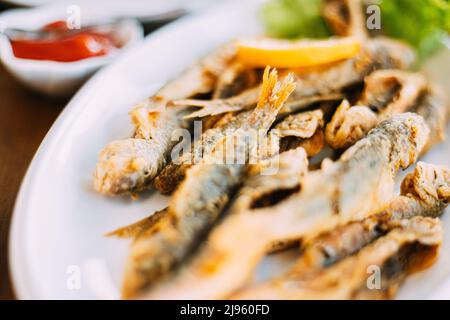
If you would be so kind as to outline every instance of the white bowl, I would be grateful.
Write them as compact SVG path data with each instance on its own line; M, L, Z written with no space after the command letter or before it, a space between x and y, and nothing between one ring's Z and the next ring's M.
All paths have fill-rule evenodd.
M71 94L76 90L97 70L113 61L119 55L134 45L142 41L143 37L143 28L136 20L128 19L120 22L120 26L114 34L122 45L122 47L104 56L89 58L73 62L62 62L24 59L15 57L9 39L4 35L0 33L0 58L4 66L16 79L27 87L37 92L52 96L62 96ZM67 7L56 5L33 9L19 9L10 11L0 15L0 23L3 28L37 29L50 22L67 19ZM84 24L98 23L115 17L107 17L99 6L83 7L83 13L89 19L81 19Z

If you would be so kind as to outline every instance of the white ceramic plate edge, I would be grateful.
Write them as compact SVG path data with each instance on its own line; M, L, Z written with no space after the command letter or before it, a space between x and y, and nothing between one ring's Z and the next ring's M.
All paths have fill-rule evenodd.
M79 104L86 106L88 101L96 94L96 90L102 85L100 80L108 76L108 73L113 72L117 64L129 59L133 52L124 55L109 67L103 70L97 74L79 91L62 112L44 139L35 156L27 172L19 192L13 214L10 233L9 242L10 271L17 297L21 299L26 299L47 298L42 293L42 280L33 278L30 268L26 264L26 250L29 240L24 235L31 226L26 220L26 214L30 209L30 204L24 200L33 198L33 195L30 191L35 187L36 183L35 177L39 174L39 169L45 161L47 157L63 138L65 132L72 122L76 120L79 114L83 112L84 108L80 108ZM161 32L169 32L173 28L177 28L179 24L188 19L192 19L192 17L188 17L154 33L149 38L156 38ZM443 282L436 290L433 298L443 298L448 291L447 282ZM145 42L152 41L148 39Z
M9 239L9 269L13 285L17 298L22 299L35 299L46 298L37 293L43 292L36 287L40 279L35 279L30 275L30 271L26 264L26 259L25 255L27 243L26 233L29 227L26 220L26 214L29 210L29 202L24 200L33 198L32 190L36 182L35 176L39 173L39 169L42 165L46 158L56 146L64 134L65 130L63 127L68 128L70 125L84 109L75 107L81 105L88 106L87 102L95 92L97 87L101 86L101 79L107 77L108 73L113 72L115 66L130 58L135 50L137 50L146 43L156 38L162 33L170 32L181 24L196 18L200 18L208 13L223 10L230 6L234 6L237 4L232 2L219 5L207 11L182 18L156 31L147 37L144 42L123 55L112 64L94 75L74 96L58 117L46 135L33 158L22 183L16 200L12 218ZM252 0L245 5L257 2L261 0ZM26 234L21 237L21 232Z

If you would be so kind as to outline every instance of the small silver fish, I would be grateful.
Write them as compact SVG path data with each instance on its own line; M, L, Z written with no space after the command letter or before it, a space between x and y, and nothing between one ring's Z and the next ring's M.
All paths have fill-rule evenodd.
M193 144L191 152L182 156L177 162L171 162L161 170L160 174L154 179L153 186L163 194L169 195L173 193L181 182L185 179L186 173L189 168L204 157L210 154L218 142L226 136L235 132L239 129L248 121L251 111L244 111L236 115L230 114L224 115L222 119L218 120L214 127L205 131L201 136L199 141Z
M340 225L360 220L383 209L393 197L394 179L399 168L406 168L415 162L428 138L429 130L421 117L415 114L401 114L383 122L367 136L345 152L337 162L328 164L322 170L310 172L302 178L300 191L272 207L251 210L246 213L228 216L216 227L210 233L207 240L196 255L172 277L161 283L146 293L142 298L159 299L208 299L223 298L241 286L254 270L272 243L287 239L301 238L307 240ZM364 179L360 179L361 172L364 172Z
M408 275L428 267L433 264L442 242L442 227L439 219L424 217L413 217L415 218L387 223L383 228L388 230L387 234L377 239L357 253L339 262L333 266L319 271L304 278L291 275L278 279L272 282L234 296L235 299L266 299L271 300L275 299L316 300L332 299L336 300L349 299L393 299L400 285ZM374 289L370 287L369 277L374 265L379 268L381 278L378 284L373 282Z
M427 81L422 75L399 70L380 70L372 73L365 80L365 86L362 94L355 106L351 106L346 100L339 106L325 130L325 138L328 145L334 149L345 149L352 145L363 137L380 122L390 117L394 114L401 113L412 110L417 102L418 98L425 89L427 85Z
M252 110L245 110L237 113L230 113L223 115L221 119L216 122L211 129L206 130L202 135L199 142L194 144L192 152L183 156L178 164L172 162L167 165L154 180L153 184L155 188L164 194L172 194L185 177L187 171L195 161L195 159L199 159L210 152L213 146L224 136L238 130L247 119ZM322 102L337 101L341 99L343 95L337 94L331 95L315 96L286 103L276 118L281 119L279 123L287 123L288 121L297 121L298 123L295 135L303 135L299 132L306 129L299 129L300 120L296 120L299 116L295 115L293 120L285 119L285 117L295 112L299 109L304 109L309 106ZM298 146L303 146L310 157L318 153L324 145L323 140L319 135L324 133L317 128L311 135L312 139L307 138L290 140L287 136L288 132L283 130L282 144L282 151L294 149ZM318 124L314 116L311 120L311 125ZM271 136L276 139L275 135ZM314 136L317 131L318 134Z
M402 43L382 37L364 42L361 53L357 57L337 63L327 68L323 68L301 75L297 75L297 87L289 99L293 101L318 95L324 95L341 92L344 88L363 82L366 76L375 70L382 69L406 69L415 61L415 55L413 49ZM201 109L190 114L188 118L202 117L252 108L257 103L261 87L255 87L255 88L247 90L237 96L226 99L206 100L182 100L174 101L174 104L180 106L191 106L200 107Z
M300 180L308 170L308 160L306 152L302 147L297 149L288 151L260 161L256 164L249 165L244 179L243 185L239 190L229 210L229 214L235 214L256 208L271 206L285 198L293 193L298 192L300 185Z
M393 199L386 209L360 222L353 222L320 235L303 244L302 255L289 272L265 283L241 290L231 296L235 299L254 299L258 298L271 299L290 299L297 298L297 292L302 295L306 294L301 284L316 277L320 277L322 271L356 253L377 239L385 235L394 224L395 228L398 222L416 217L438 217L442 215L450 200L450 172L449 168L419 162L414 171L403 180L401 194Z
M267 132L276 118L277 114L295 87L293 77L287 77L281 83L277 83L277 74L275 70L270 71L268 67L264 74L262 95L258 105L251 113L240 131L225 137L219 141L212 152L199 163L189 169L186 177L171 199L167 214L158 223L158 230L147 237L141 237L133 244L127 263L122 293L125 298L134 296L169 272L183 260L194 249L198 239L213 225L226 206L234 189L238 186L243 175L249 158L245 150L238 146L236 156L243 152L244 163L221 163L225 149L231 144L231 150L235 150L235 141L239 141L251 130L261 130ZM249 150L253 149L255 141L251 140Z
M235 46L231 43L218 49L184 72L181 76L167 84L154 95L138 105L129 113L136 130L133 138L115 141L107 145L99 154L99 160L94 175L94 189L103 194L112 195L139 191L148 187L153 179L165 165L172 149L178 142L171 137L174 130L190 128L192 121L184 118L191 112L190 108L179 108L171 105L171 100L192 97L198 94L212 91L219 76L223 71L233 60L235 56Z
M363 9L365 9L362 0L325 0L323 6L322 13L327 23L336 35L341 36L354 36L362 38L368 37L368 31L366 25L366 18Z
M240 93L245 89L255 86L259 80L258 74L255 69L250 69L237 61L230 64L219 76L212 97L214 99L222 99L230 97L235 96Z
M412 111L420 115L424 118L430 129L430 138L422 153L425 154L434 146L446 140L446 127L450 118L450 105L447 101L447 97L441 88L435 85L430 85L422 94L419 98L413 110Z
M273 131L276 133L280 140L280 151L285 151L295 149L300 147L304 149L309 157L312 157L320 152L325 145L324 140L323 128L324 126L324 112L320 109L302 112L292 115L291 115L281 121L274 127Z

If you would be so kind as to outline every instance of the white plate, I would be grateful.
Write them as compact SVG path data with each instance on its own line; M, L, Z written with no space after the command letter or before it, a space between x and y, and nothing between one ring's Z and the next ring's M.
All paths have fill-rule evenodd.
M8 3L12 5L24 7L39 7L47 5L63 5L67 7L75 5L80 6L82 10L84 5L96 5L102 8L102 12L109 16L114 15L120 15L121 17L134 18L144 22L150 22L155 20L155 16L160 16L169 12L176 13L173 11L184 10L189 12L198 10L215 3L219 1L231 1L229 0L127 0L125 4L123 0L0 0L0 2Z
M121 198L109 198L96 194L92 188L92 173L96 163L98 151L109 141L131 135L132 129L127 113L132 105L151 93L167 80L175 76L199 57L226 41L238 36L259 33L260 29L257 18L258 0L241 2L239 7L231 4L208 13L183 19L150 36L142 46L123 56L113 64L96 75L86 84L69 104L53 126L38 151L30 167L22 186L15 209L10 240L10 260L15 289L19 298L66 299L117 298L129 242L105 237L104 233L139 219L164 206L167 199L156 194L146 194L137 201ZM447 236L439 262L431 269L413 277L406 285L400 296L404 298L426 298L438 293L437 297L449 297L448 285L444 285L449 278L450 268L450 242ZM435 148L425 160L435 163L449 165L450 143ZM275 266L269 262L258 273L258 277L263 277ZM445 219L446 230L450 230L450 216ZM449 66L447 61L445 74L442 64L439 69L445 76ZM81 277L81 287L77 286L77 275Z

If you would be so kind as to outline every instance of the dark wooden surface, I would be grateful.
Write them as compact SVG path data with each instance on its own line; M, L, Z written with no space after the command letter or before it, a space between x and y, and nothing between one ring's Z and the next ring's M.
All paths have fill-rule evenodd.
M67 101L57 100L51 100L29 92L18 84L6 71L2 65L0 71L0 299L10 299L14 298L8 267L8 237L14 202L23 177L34 154L45 135Z
M22 180L33 157L40 144L53 123L63 108L67 104L68 100L48 98L32 93L18 84L14 78L8 74L4 67L0 65L0 299L15 299L9 271L8 260L8 242L9 232L15 200ZM149 24L144 26L145 35L152 32L169 21ZM9 9L8 5L0 3L0 12Z

